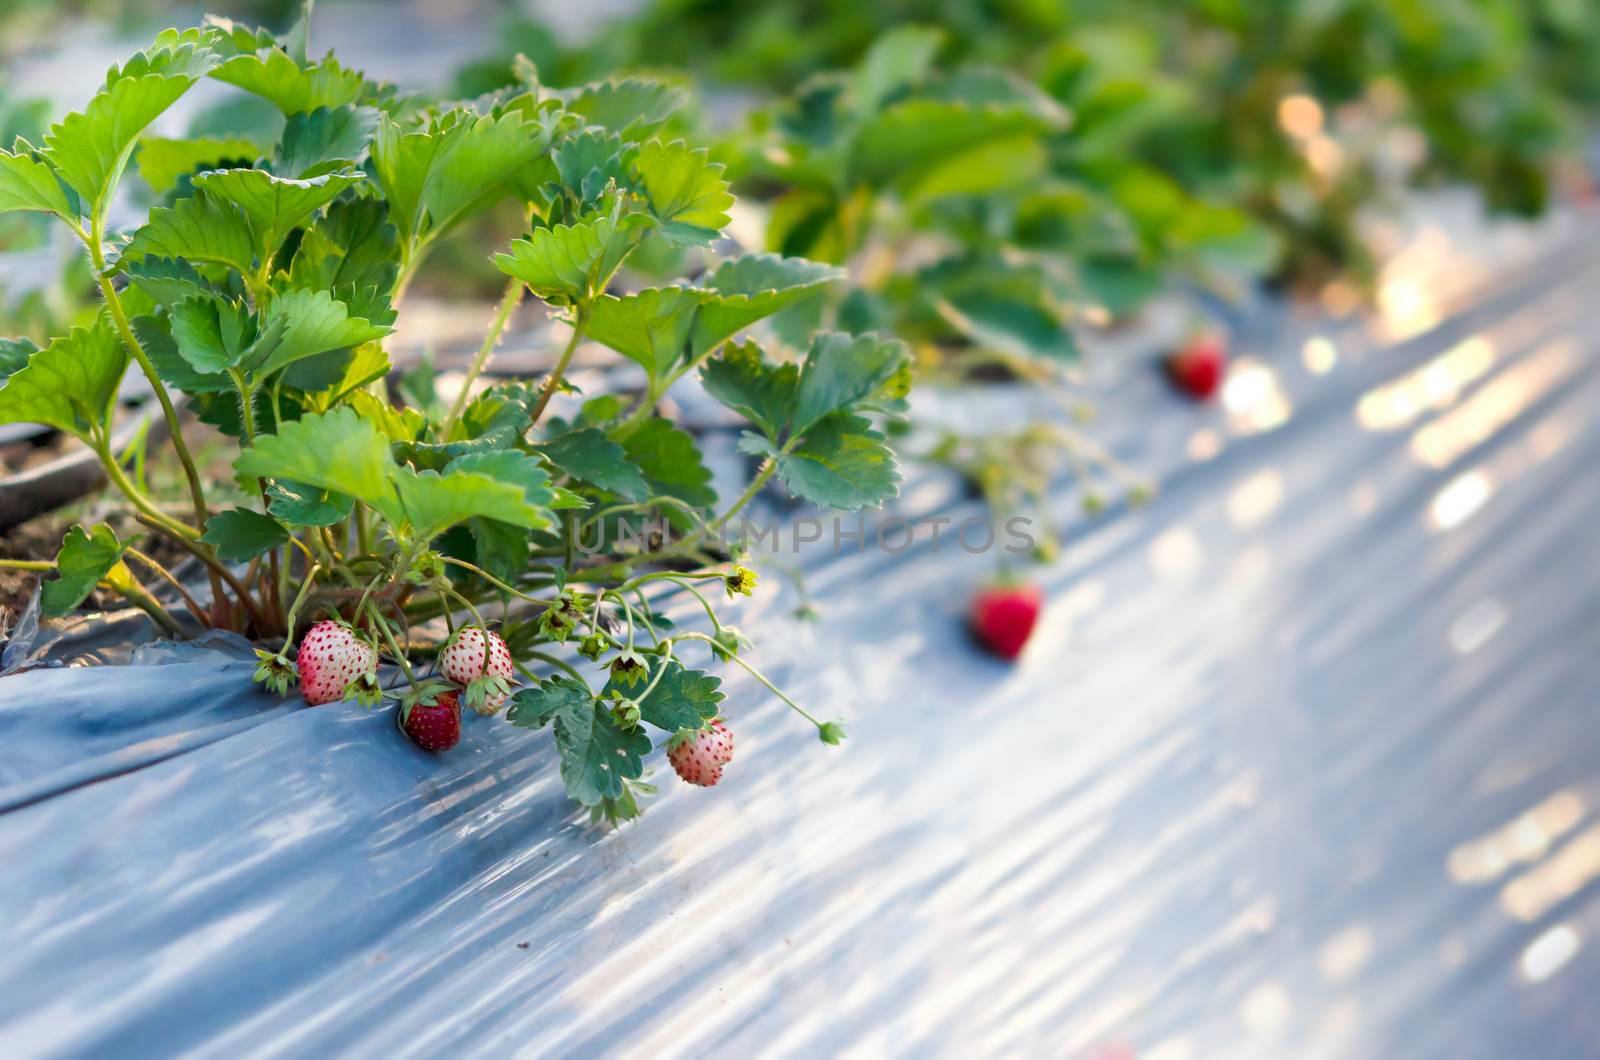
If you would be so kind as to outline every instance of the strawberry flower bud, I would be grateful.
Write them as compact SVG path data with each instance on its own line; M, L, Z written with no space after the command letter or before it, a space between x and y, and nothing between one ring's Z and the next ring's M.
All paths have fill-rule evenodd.
M591 633L581 639L576 649L579 655L596 662L607 649L607 640L598 633Z
M612 660L609 668L612 679L620 685L631 687L646 679L649 675L649 668L644 659L636 652L630 649L621 653Z

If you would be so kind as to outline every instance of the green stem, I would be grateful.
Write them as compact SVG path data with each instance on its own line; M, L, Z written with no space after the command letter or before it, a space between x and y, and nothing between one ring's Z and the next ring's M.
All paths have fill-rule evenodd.
M144 565L164 581L176 591L193 617L203 625L209 625L209 617L207 613L168 569L148 555L137 549L130 547L125 550L127 555Z
M555 656L542 652L530 651L526 653L528 657L554 666L562 670L582 683L587 683L581 672L571 665Z
M763 463L749 486L726 512L712 521L707 527L707 531L714 532L726 524L730 519L756 496L772 476L776 469L776 460L769 456ZM692 542L697 539L698 535L685 540Z
M179 637L184 637L184 630L174 617L139 584L131 580L126 584L112 584L112 589L148 615L170 634Z
M10 569L39 572L48 572L56 570L56 564L51 561L42 561L11 559L0 559L0 569Z
M315 582L316 575L322 570L320 564L313 564L306 573L300 589L291 605L286 618L286 645L294 643L295 625L302 604Z
M543 604L547 607L551 606L551 601L532 596L521 591L467 561L448 556L440 556L442 562L469 570L507 593L533 603Z
M819 729L823 727L821 723L781 691L755 667L736 654L730 654L725 656L739 665L792 709ZM678 633L678 639L691 639L706 642L715 648L719 647L711 637L697 632Z
M208 517L208 510L197 466L183 438L177 413L166 388L149 357L131 328L124 308L112 282L105 274L104 252L97 239L93 238L87 242L101 291L116 327L125 345L148 379L166 420L173 445L180 458L189 487L198 525L204 527Z
M555 367L546 381L538 401L531 415L531 424L537 424L555 391L558 387L571 361L587 325L588 315L587 305L579 305L576 309L572 326L572 334Z
M418 688L418 683L404 652L395 639L387 620L382 617L375 604L369 600L366 605L372 624L377 628L381 636L395 658L413 691Z
M526 286L522 280L513 277L508 283L488 332L469 367L468 371L441 427L441 437L447 439L452 428L465 410L472 387L486 366L510 317L521 301Z

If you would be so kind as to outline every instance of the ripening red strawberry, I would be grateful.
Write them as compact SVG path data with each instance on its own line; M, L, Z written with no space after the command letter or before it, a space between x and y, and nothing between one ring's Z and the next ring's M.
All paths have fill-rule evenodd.
M495 715L508 698L515 671L511 654L504 640L498 633L485 631L477 627L464 627L441 649L438 659L439 671L445 678L466 690L465 703L482 715Z
M681 779L688 783L706 787L713 786L720 780L723 768L732 759L734 750L734 737L719 718L707 728L691 732L680 732L668 747L668 759Z
M1191 339L1168 357L1165 363L1167 374L1177 388L1196 400L1206 400L1215 393L1223 377L1226 364L1226 351L1224 341L1215 334L1202 334Z
M426 685L421 689L407 694L400 707L399 722L401 729L411 741L423 750L438 752L450 750L458 743L461 732L461 716L458 691L445 689L443 685Z
M974 601L972 612L972 628L977 638L993 653L1007 660L1014 660L1020 656L1034 628L1041 610L1043 599L1041 591L1037 586L1029 584L996 584L980 591Z
M311 628L302 639L297 656L297 666L304 697L309 705L316 706L340 700L359 691L364 676L368 686L375 687L377 651L367 640L345 623L337 620L324 620Z

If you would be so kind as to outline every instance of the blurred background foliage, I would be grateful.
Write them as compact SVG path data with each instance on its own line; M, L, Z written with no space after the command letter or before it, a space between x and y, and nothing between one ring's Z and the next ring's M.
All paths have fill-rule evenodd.
M321 0L324 10L345 7L418 24L417 60L440 89L471 97L515 83L520 54L554 87L637 69L679 76L698 87L700 136L713 138L744 194L763 208L736 235L777 250L851 264L860 289L836 304L803 308L846 328L889 327L929 348L952 347L1003 360L1071 360L1076 326L1131 315L1153 296L1180 286L1235 299L1257 282L1303 292L1368 290L1378 264L1361 222L1414 186L1468 184L1492 210L1533 217L1548 206L1556 179L1573 172L1600 89L1600 4L1585 0L928 0L771 2L644 0L577 12L546 3ZM210 5L175 5L151 0L11 1L0 14L0 41L8 57L50 45L68 26L97 23L109 34L154 22L192 22L205 9L281 27L300 6L292 0L222 0ZM482 29L481 56L445 70L430 64L425 27L446 22ZM486 262L439 261L423 287L442 296L474 296L496 280ZM37 139L48 112L15 83L0 100L0 132ZM0 232L0 250L25 249L38 233L24 222ZM201 126L237 128L250 114L203 115Z

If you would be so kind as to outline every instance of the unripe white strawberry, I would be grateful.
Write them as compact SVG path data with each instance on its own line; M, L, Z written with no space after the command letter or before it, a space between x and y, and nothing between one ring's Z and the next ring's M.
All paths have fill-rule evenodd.
M464 702L481 715L496 714L508 697L515 670L511 654L504 640L498 633L485 631L477 627L464 627L441 649L438 660L439 672L448 680L465 689Z
M368 690L376 687L377 651L367 640L345 623L334 620L324 620L311 628L302 639L297 656L297 666L304 697L309 705L318 706L352 696L364 699Z
M694 731L682 731L675 736L668 749L668 760L682 780L700 786L714 786L720 779L723 768L733 757L734 737L719 718L706 728Z

